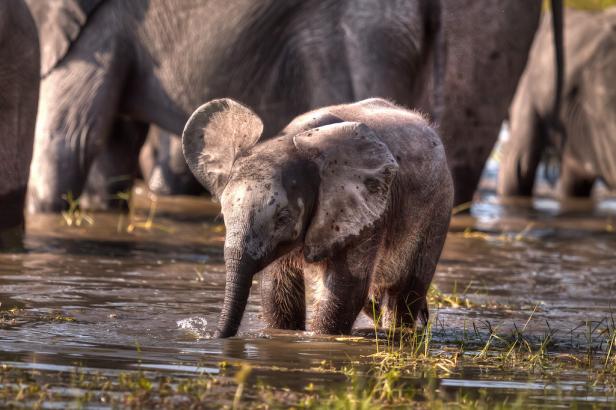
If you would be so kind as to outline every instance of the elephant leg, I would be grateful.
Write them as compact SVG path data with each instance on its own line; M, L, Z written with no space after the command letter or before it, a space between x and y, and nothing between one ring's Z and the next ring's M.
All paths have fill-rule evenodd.
M181 137L172 134L157 127L156 127L149 133L147 145L141 154L140 159L144 173L144 178L150 190L155 193L161 195L197 195L203 192L203 188L195 178L187 166L182 150L181 141Z
M157 160L158 152L158 148L157 133L153 132L155 127L150 127L148 134L139 154L139 166L141 175L145 183L149 186L149 182L153 175Z
M575 161L569 158L567 154L566 152L562 162L559 183L558 193L560 197L565 198L570 197L587 198L591 196L592 191L596 177L582 171Z
M380 294L376 293L371 289L369 293L367 301L363 308L363 312L369 317L373 319L376 324L380 324L382 321L382 311L383 313L382 304L382 300L383 298Z
M423 210L412 218L400 218L398 214L391 220L400 225L387 239L397 245L384 247L375 271L375 284L382 295L382 324L387 330L401 327L414 328L419 318L425 326L429 318L427 295L448 233L451 197L451 186L449 191L445 190L431 194L427 204L422 201L411 203L409 207Z
M295 330L305 330L306 314L304 275L302 269L294 264L293 261L287 258L280 258L271 264L262 271L261 284L261 294L264 319L269 327L282 329Z
M429 314L428 307L426 298L428 287L423 284L420 286L412 286L401 289L390 289L387 294L383 308L382 319L382 323L385 328L396 328L401 327L414 328L417 319L421 319L424 324L428 322Z
M35 136L34 152L31 168L28 197L28 208L30 212L58 212L68 207L62 196L71 192L74 197L81 195L93 160L104 147L113 126L129 60L120 49L122 42L111 39L100 39L105 43L99 47L93 46L98 40L92 38L94 33L84 33L61 64L53 69L41 82L40 101Z
M85 188L80 202L83 207L92 210L124 209L127 205L126 201L118 198L118 193L131 191L135 178L139 176L139 153L148 131L148 124L127 119L119 118L115 122L111 134L107 140L105 146L95 159L90 170Z
M526 81L522 81L515 98L511 110L510 135L508 140L502 148L502 158L497 181L497 194L503 196L532 196L537 168L540 162L547 138L544 134L540 119L534 108L530 93L530 84Z
M486 162L497 139L499 130L504 119L527 61L527 57L538 25L541 12L541 2L524 2L513 0L488 1L462 0L439 1L441 10L438 33L435 37L435 64L433 72L433 91L430 104L418 106L433 114L445 144L449 164L454 182L455 194L454 205L472 201Z
M384 2L377 0L366 0L361 6L355 5L347 8L343 18L346 54L352 73L351 78L353 93L355 101L376 97L386 98L404 106L416 106L419 91L424 84L422 76L423 66L427 58L427 23L426 18L428 2L406 2L404 8L395 2ZM390 21L393 15L404 25L383 24L383 21Z
M322 265L316 283L314 316L312 322L312 330L318 333L327 334L349 334L358 315L367 304L370 283L376 252L372 244L364 244L357 249L343 250ZM374 249L360 249L370 247Z
M15 248L21 247L24 230L24 205L32 152L40 76L39 63L39 47L36 27L24 2L8 0L0 2L0 217L0 249Z
M401 248L386 256L387 259L405 261L400 265L393 265L396 269L400 266L402 274L396 271L388 272L380 272L380 276L387 277L398 277L402 280L393 283L383 290L384 296L382 306L382 326L387 329L398 328L414 328L418 318L425 326L429 318L427 295L447 233L447 225L437 227L430 227L420 235L422 239L415 245L411 245L405 249Z

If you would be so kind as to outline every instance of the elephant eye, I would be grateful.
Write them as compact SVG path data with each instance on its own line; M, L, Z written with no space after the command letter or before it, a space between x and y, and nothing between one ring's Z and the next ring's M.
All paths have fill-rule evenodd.
M280 228L286 225L290 222L290 213L288 209L284 208L278 212L275 218L275 222L276 228Z

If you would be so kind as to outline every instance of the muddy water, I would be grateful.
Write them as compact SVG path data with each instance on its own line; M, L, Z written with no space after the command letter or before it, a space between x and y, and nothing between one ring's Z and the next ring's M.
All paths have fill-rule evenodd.
M143 194L137 200L139 211L131 217L114 214L92 214L93 225L84 220L80 226L68 226L61 216L37 216L29 219L26 252L0 254L0 313L0 361L5 369L24 369L35 383L54 385L54 393L47 406L89 403L84 390L62 381L72 373L101 374L114 380L127 370L145 370L148 374L184 377L211 375L232 378L234 372L226 372L224 363L248 363L253 367L249 380L301 392L308 386L341 386L348 380L343 374L322 369L343 367L350 362L360 362L376 348L369 335L365 340L343 340L298 333L265 330L260 318L258 286L254 287L238 338L226 340L211 339L223 297L224 273L222 254L223 232L216 206L207 200L181 198L158 200L152 224L145 221L151 205ZM616 239L611 214L616 224L616 202L605 200L596 205L586 202L560 204L548 199L517 203L499 203L489 195L474 206L470 215L455 216L434 283L443 292L468 301L465 306L432 306L435 348L453 343L469 329L481 336L495 329L504 333L525 326L527 336L538 338L552 331L555 351L578 352L600 343L597 329L611 317L616 280ZM523 391L525 400L534 405L563 405L573 401L581 405L613 403L613 395L589 379L583 370L571 370L556 378L534 377L511 370L487 370L471 365L439 377L416 375L411 380L418 385L432 383L440 396L489 394L513 402ZM363 316L356 322L356 333L363 336L373 324ZM32 403L21 397L0 394L0 400L13 405ZM4 377L2 387L20 381ZM109 403L94 401L91 405L105 408ZM211 401L211 407L226 403ZM236 387L230 386L231 398Z

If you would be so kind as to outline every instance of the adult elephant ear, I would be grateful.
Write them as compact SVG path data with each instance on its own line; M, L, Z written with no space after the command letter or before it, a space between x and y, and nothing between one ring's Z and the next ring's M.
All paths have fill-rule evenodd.
M73 42L77 40L84 26L100 4L106 0L25 0L36 23L38 29L41 52L41 76L45 77L67 54Z
M301 153L318 165L321 180L316 210L308 227L304 243L304 254L306 259L311 262L322 260L348 244L352 239L360 236L362 232L375 224L384 214L388 205L390 187L399 167L390 150L370 128L363 124L355 122L343 122L313 129L294 136L294 144Z
M219 198L227 183L232 166L238 154L256 144L263 131L263 124L260 118L250 109L231 99L217 99L204 104L193 113L185 126L182 137L182 147L185 158L191 171L200 183L211 193Z

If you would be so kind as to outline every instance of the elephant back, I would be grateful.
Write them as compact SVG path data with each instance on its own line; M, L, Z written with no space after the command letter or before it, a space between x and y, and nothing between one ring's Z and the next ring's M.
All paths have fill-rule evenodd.
M89 18L105 0L26 0L37 26L40 41L41 55L41 76L45 77L67 54L73 42L76 41Z

